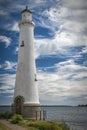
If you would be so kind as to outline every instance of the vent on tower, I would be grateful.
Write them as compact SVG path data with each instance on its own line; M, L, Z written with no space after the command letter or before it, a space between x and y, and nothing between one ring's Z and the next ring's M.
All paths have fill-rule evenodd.
M24 41L23 40L20 46L21 47L25 46L24 45Z

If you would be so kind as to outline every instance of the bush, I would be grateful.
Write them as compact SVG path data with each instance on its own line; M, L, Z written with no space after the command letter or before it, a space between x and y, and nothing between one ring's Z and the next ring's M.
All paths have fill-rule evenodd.
M0 112L0 119L3 119L4 117L4 113L2 112Z
M12 117L12 113L10 112L0 112L0 118L3 119L10 119Z
M5 112L4 115L5 120L6 119L10 119L11 118L13 114L10 112Z
M20 121L23 121L23 117L21 115L17 114L16 114L12 117L11 121L14 125L15 124L22 122Z

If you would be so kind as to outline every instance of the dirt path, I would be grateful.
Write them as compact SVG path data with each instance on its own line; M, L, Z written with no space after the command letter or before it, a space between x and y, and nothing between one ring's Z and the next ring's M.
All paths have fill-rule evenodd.
M4 124L13 130L26 130L26 129L22 127L15 124L11 124L11 123L5 120L1 120L0 118L0 122Z

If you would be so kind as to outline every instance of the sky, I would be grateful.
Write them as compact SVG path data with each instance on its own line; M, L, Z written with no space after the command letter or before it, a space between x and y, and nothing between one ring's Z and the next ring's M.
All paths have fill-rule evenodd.
M40 103L44 105L44 104L49 105L70 105L87 104L87 0L30 0L0 0L0 105L9 104L13 103L13 98L15 83L16 70L17 66L18 55L19 33L18 23L21 19L21 11L23 11L27 5L32 12L33 18L34 23L35 21L34 37L35 57L37 72L38 85L39 91Z

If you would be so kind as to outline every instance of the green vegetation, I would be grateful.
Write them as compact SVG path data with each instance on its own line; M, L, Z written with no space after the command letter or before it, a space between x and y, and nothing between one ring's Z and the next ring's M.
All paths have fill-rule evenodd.
M12 130L9 128L5 125L1 123L0 124L0 130Z
M28 130L69 130L68 126L64 123L66 122L60 121L51 121L53 122L45 121L37 121L33 119L24 118L20 115L17 114L13 116L11 120L12 123L21 125L21 126L26 128Z
M42 122L38 121L34 121L36 122L31 122L27 125L30 127L30 126L38 129L39 130L69 130L69 129L65 123L63 122L50 122L44 121Z
M0 119L10 119L12 117L12 113L10 112L0 112Z
M21 115L17 114L16 114L12 117L11 121L13 124L17 124L23 121L23 117Z
M15 114L12 118L12 114L8 112L4 113L0 113L0 118L9 119L11 116L10 122L14 124L17 124L27 129L28 130L70 130L67 125L66 125L64 121L37 121L33 119L27 118L23 118L21 115L17 114ZM7 128L8 129L2 129L3 127L2 128L0 124L0 130L11 130Z

